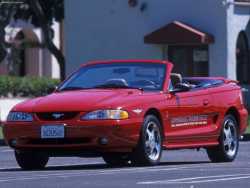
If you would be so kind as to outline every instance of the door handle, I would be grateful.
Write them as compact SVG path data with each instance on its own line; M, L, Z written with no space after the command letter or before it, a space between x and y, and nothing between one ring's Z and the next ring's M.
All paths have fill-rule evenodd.
M206 106L210 103L209 102L208 100L203 100L203 105Z

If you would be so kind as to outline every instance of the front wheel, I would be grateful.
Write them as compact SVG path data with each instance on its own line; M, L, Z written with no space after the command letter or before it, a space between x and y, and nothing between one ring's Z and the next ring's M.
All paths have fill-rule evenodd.
M142 128L140 136L140 139L136 149L135 150L132 155L132 163L136 164L137 165L156 165L160 162L162 151L162 134L161 125L158 119L153 115L147 115L145 119Z
M48 163L49 157L46 155L42 153L38 152L22 151L16 150L15 153L15 157L18 164L23 170L39 170L45 168L46 164Z
M234 116L230 115L226 115L223 122L223 125L219 139L219 145L215 147L212 148L208 148L207 151L208 156L212 162L231 162L236 158L238 151L239 146L239 142L238 125L236 120Z

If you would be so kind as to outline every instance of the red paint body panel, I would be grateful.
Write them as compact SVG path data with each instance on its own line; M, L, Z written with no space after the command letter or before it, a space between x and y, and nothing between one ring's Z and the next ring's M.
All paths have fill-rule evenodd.
M146 92L134 89L93 89L78 91L55 92L50 95L30 100L15 106L12 111L33 113L34 122L6 122L3 129L5 138L7 145L13 139L17 140L16 149L48 149L62 148L70 151L71 149L90 150L104 152L110 151L119 152L125 152L132 151L136 146L138 142L141 128L146 113L151 109L157 110L159 112L164 132L165 139L163 145L170 149L207 147L213 145L217 145L223 119L228 110L234 108L238 113L237 119L239 123L239 128L241 135L245 131L247 124L247 120L248 114L242 103L241 88L235 83L222 78L208 78L223 80L223 84L219 86L191 91L172 94L168 91L170 80L170 74L173 66L170 62L155 60L116 60L112 61L101 61L89 63L82 66L90 66L94 64L105 64L134 62L161 63L166 65L167 69L163 90L159 92ZM71 142L61 144L55 143L46 143L40 142L41 126L52 124L65 124L65 138L74 140ZM129 119L123 120L94 120L84 121L80 120L81 115L100 109L119 109L126 110L129 114ZM77 116L69 120L61 121L43 121L35 114L44 112L78 112ZM108 139L108 145L101 145L98 140L104 137ZM134 109L141 109L142 113L135 113ZM81 142L73 142L80 138Z

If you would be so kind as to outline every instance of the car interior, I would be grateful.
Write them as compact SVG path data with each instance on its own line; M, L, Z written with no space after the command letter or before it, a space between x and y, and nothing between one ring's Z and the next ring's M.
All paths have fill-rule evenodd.
M200 78L191 77L187 77L183 78L180 73L171 73L170 80L170 85L169 90L171 91L175 89L185 88L189 88L189 90L191 90L207 88L218 86L224 83L224 81L223 80L215 79Z

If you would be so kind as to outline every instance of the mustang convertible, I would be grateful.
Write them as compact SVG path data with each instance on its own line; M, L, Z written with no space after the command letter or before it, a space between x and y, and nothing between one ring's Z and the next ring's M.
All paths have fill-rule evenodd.
M21 168L27 170L45 168L50 156L68 156L91 157L101 156L108 165L124 165L128 164L143 165L158 165L163 149L205 148L212 162L230 162L234 160L238 152L240 135L246 130L248 114L244 106L241 88L235 81L219 77L188 77L184 78L179 74L171 72L173 67L170 62L157 60L118 60L116 61L102 61L85 64L65 81L50 95L29 100L15 106L11 111L4 126L4 135L7 144L14 149L17 162Z

